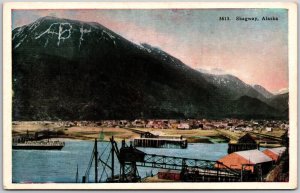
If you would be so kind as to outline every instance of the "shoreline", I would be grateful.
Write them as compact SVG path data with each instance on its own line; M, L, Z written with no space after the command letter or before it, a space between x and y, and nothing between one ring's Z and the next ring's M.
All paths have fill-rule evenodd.
M100 138L100 134L102 133L104 138L103 141L109 142L112 135L115 141L119 142L125 139L127 141L142 137L140 132L150 132L159 133L163 136L166 135L170 136L174 135L178 136L179 135L187 139L188 143L203 143L207 144L222 143L227 143L233 139L237 140L247 132L233 132L229 130L225 129L216 129L218 128L210 129L175 129L141 128L106 127L94 125L86 126L65 126L56 122L15 122L12 126L12 136L15 137L24 135L29 134L33 139L37 133L41 136L45 138L48 132L50 132L50 138L57 138L62 141L69 141L73 140L84 141L93 141ZM286 131L281 129L274 129L273 132L267 132L262 133L279 137ZM276 146L277 144L260 144L267 147Z

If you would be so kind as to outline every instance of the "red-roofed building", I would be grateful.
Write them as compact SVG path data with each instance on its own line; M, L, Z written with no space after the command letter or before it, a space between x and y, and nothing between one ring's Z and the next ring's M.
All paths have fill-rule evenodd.
M229 154L218 160L218 161L223 163L224 165L233 169L243 170L247 170L252 172L252 174L255 170L256 165L260 165L264 171L266 171L272 166L272 162L273 160L271 158L260 151L256 149L254 150L240 151ZM224 166L216 164L215 167L220 167L220 168L224 167Z
M266 149L262 152L266 155L270 157L273 161L277 162L277 161L282 155L286 150L286 147L279 147L277 148Z

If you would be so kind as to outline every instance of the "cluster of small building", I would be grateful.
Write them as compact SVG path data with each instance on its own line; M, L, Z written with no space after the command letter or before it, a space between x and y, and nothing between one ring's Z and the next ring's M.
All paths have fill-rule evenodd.
M242 151L240 151L234 152L225 156L217 161L222 163L226 166L233 169L241 170L245 170L249 171L253 173L257 168L261 169L262 173L265 174L271 169L272 165L276 163L286 151L286 147L280 147L276 148L271 148L260 151L257 149ZM222 167L221 165L218 167Z
M288 121L282 120L251 120L229 119L217 120L199 119L201 120L195 119L180 120L170 119L137 119L135 120L112 120L90 121L59 121L55 122L47 121L42 122L47 125L48 124L54 124L57 126L65 126L69 127L76 126L98 126L105 127L128 128L143 128L166 129L179 129L183 130L198 129L208 130L213 129L227 129L233 131L250 131L260 129L265 129L268 131L272 131L273 128L278 128L288 130L289 126Z
M247 131L260 130L264 130L268 132L272 132L274 128L282 129L284 130L288 130L289 128L289 123L288 121L280 120L252 120L248 121L240 120L231 120L227 125L229 126L223 128L234 132Z
M274 148L266 149L260 152L258 149L234 152L225 156L218 160L219 163L221 162L222 164L215 164L215 168L223 169L225 167L229 168L249 174L254 174L259 172L262 176L266 174L272 169L272 166L280 161L280 159L286 152L286 147L277 147L279 148ZM158 172L158 178L161 179L176 181L181 181L181 176L182 174L180 170L160 169Z
M215 165L215 168L223 169L226 168L230 168L234 170L238 170L239 172L248 174L247 177L252 176L262 176L268 173L276 163L278 163L281 157L287 152L287 148L284 146L273 148L265 149L262 151L259 150L260 147L258 142L248 133L241 136L236 142L230 141L228 145L228 155L225 156L219 159ZM166 179L176 181L180 181L181 177L181 171L173 170L160 169L158 173L158 179ZM282 138L287 137L285 134ZM287 144L282 143L283 146Z

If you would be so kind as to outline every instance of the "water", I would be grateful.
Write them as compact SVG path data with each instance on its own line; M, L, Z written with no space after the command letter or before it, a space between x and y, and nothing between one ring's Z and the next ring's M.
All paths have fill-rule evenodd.
M35 150L13 150L12 156L13 162L12 175L14 183L45 183L49 182L62 183L75 183L77 165L78 163L79 182L85 173L88 166L94 145L94 141L66 141L65 146L61 151ZM216 160L226 155L228 146L226 143L209 144L201 143L189 143L187 149L173 149L151 148L137 148L147 153L152 154L172 156L211 160ZM105 162L109 155L109 151L110 145L105 152L104 150L108 143L104 142L98 145L99 154L103 153L102 157ZM138 170L141 177L144 177L152 171L153 175L157 173L158 169L146 168L139 167ZM104 172L101 162L99 163L99 179L105 180L110 174L110 172L107 168ZM90 172L89 179L92 183L94 180L94 168L92 167ZM115 163L115 174L119 174L119 166L117 162ZM110 156L109 158L109 162L110 164Z

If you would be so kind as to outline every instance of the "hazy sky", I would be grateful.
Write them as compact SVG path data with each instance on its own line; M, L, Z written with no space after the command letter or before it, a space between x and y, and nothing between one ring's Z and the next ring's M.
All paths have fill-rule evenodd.
M30 23L43 16L53 16L77 20L98 22L126 38L136 43L147 43L160 48L178 58L186 64L196 69L199 68L214 71L217 69L237 76L242 80L249 84L260 84L270 91L275 92L288 86L288 35L287 10L283 9L238 9L200 10L198 9L188 10L98 10L14 10L12 16L12 28L18 27ZM236 21L237 16L246 17L257 17L260 21ZM263 16L278 17L278 21L261 21ZM219 21L219 16L226 16L230 17L231 21Z

